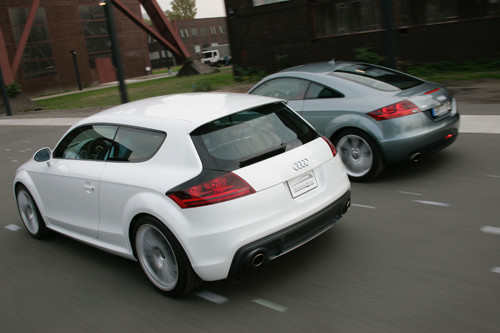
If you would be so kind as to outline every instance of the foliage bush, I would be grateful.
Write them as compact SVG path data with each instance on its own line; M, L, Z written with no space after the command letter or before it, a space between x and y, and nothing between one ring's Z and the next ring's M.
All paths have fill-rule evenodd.
M235 66L234 69L234 81L239 82L256 82L258 81L267 75L267 71L254 67L245 67Z
M367 45L363 47L360 47L355 49L355 60L362 62L364 62L374 64L380 64L383 62L384 58L377 53L374 45L370 44Z
M22 89L20 84L16 82L13 82L12 84L6 87L7 93L9 97L14 97L18 95L22 92Z

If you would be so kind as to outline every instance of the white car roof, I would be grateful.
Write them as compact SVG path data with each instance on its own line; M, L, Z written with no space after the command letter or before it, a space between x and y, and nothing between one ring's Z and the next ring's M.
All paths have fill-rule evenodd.
M94 123L112 123L157 129L166 129L175 123L179 126L185 127L187 131L191 131L201 125L211 121L233 113L263 105L278 102L279 99L246 94L226 93L214 93L192 93L168 95L149 98L120 105L98 113L79 122L75 127L83 124Z

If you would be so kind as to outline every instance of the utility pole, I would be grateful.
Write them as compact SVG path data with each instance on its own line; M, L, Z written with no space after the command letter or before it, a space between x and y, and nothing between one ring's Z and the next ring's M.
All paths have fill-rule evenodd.
M126 89L122 62L120 54L120 51L115 23L114 18L112 4L113 6L113 0L103 0L99 2L99 5L104 7L106 18L108 30L110 36L112 47L112 54L113 62L117 70L117 74L119 83L120 94L122 103L126 103L129 101Z

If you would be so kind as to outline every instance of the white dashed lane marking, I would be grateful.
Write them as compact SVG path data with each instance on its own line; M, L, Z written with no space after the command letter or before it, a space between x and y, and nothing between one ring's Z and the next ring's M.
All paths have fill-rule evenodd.
M481 231L485 233L494 234L500 235L500 228L496 227L488 226L484 226L480 228Z
M18 225L12 224L8 224L10 225L5 226L5 229L7 229L11 231L16 231L20 230L20 227Z
M437 206L445 207L449 207L452 205L448 203L438 202L431 201L419 200L414 200L414 202L421 203L421 204Z
M259 299L254 299L253 302L271 309L281 312L285 312L287 311L287 307L280 305L264 299L258 298Z
M217 304L221 304L225 303L229 301L229 299L225 297L214 293L209 291L203 290L199 290L201 291L198 291L194 294L201 298L206 300Z
M370 209L374 209L377 207L365 205L355 204L350 205L352 206L364 208Z
M421 196L424 194L414 192L398 191L400 194L413 195L417 196Z
M500 267L495 267L490 270L494 273L499 273L500 275Z

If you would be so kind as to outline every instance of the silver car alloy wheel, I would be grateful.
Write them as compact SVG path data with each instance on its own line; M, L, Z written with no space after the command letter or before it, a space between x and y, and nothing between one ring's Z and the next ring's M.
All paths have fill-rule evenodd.
M162 232L155 227L149 224L144 224L137 229L136 238L136 243L137 255L141 265L148 276L155 286L162 290L168 291L176 287L179 277L177 261L172 248L169 242Z
M30 233L34 235L38 233L40 227L40 223L35 205L29 194L24 190L20 189L17 194L17 203L21 218L26 227Z
M340 154L349 176L356 177L361 177L367 174L373 166L374 156L371 146L364 138L354 134L349 134L340 138L336 147Z

